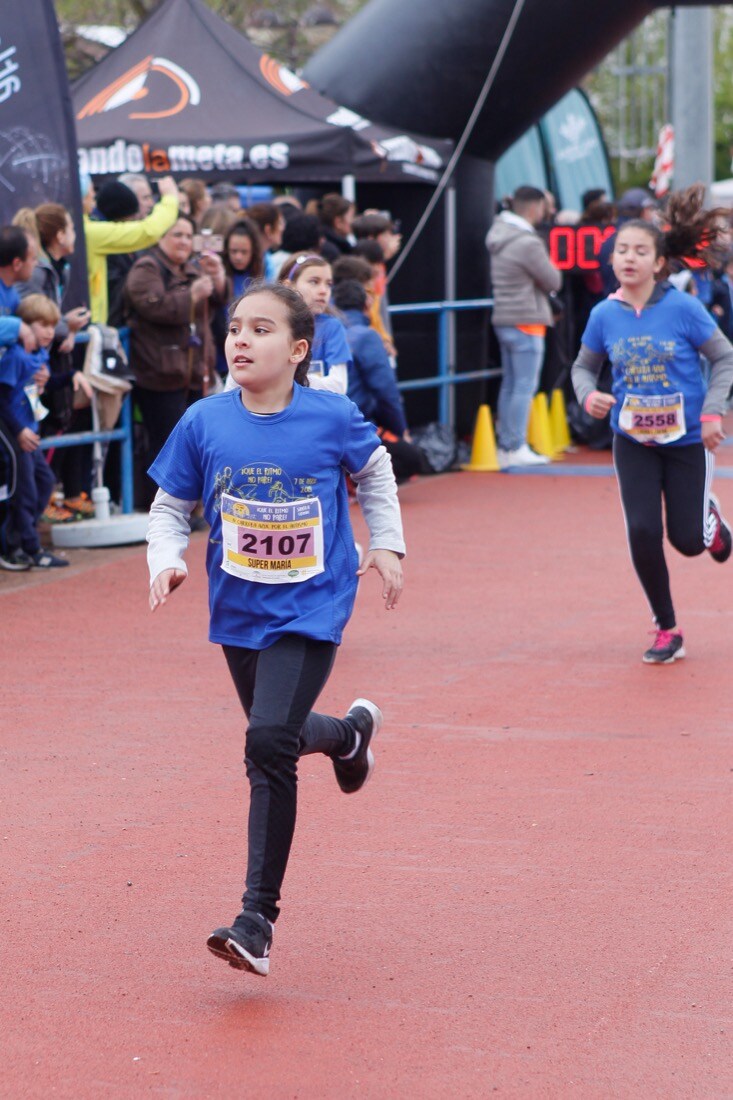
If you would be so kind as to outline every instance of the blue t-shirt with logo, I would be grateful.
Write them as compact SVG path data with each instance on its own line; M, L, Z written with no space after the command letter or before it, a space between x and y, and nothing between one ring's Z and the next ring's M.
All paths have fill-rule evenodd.
M0 349L14 343L18 340L21 321L16 315L19 307L20 300L17 292L13 286L7 286L0 278Z
M340 319L330 314L323 313L315 315L314 319L315 327L314 338L311 353L311 361L322 361L325 367L324 374L328 374L331 367L336 364L346 364L353 367L353 358L348 342L344 324Z
M648 304L638 313L629 305L616 298L608 298L593 308L581 342L593 352L605 354L612 363L612 391L617 403L611 408L611 426L615 432L631 438L619 425L619 413L627 395L671 397L679 392L683 395L686 433L679 439L664 446L687 445L701 441L700 417L707 387L702 374L698 349L717 331L717 325L697 299L670 286L660 286Z
M33 378L37 371L48 366L49 354L47 349L40 349L32 353L26 352L21 344L15 344L7 349L0 357L0 413L16 434L27 427L37 432L38 425L32 405L25 388L33 384Z
M185 500L203 499L205 515L211 527L207 556L211 642L260 650L269 646L284 634L293 633L338 644L352 610L357 586L357 557L350 523L348 498L343 470L361 471L380 444L374 428L347 397L294 385L292 401L284 411L261 417L245 409L239 388L199 401L188 409L150 469L150 476L166 493ZM324 572L300 582L271 584L236 577L222 569L222 523L220 513L222 495L276 504L312 497L320 499L323 521Z

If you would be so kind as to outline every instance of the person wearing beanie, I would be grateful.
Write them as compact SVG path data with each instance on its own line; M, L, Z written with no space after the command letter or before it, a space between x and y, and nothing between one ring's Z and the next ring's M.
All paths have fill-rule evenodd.
M155 203L150 192L151 201L143 216L140 200L136 191L122 180L113 180L104 183L97 194L96 203L96 211L106 222L118 222L140 220L152 211ZM139 253L138 252L111 254L107 260L107 299L108 303L107 324L119 328L125 324L124 311L124 286L128 275Z
M617 203L619 217L628 219L637 218L650 222L654 222L654 213L658 208L658 204L649 191L644 188L636 187L627 190L622 194Z
M136 218L139 202L131 189L118 181L111 181L101 186L98 197L91 181L83 199L84 224L89 282L91 319L93 323L106 324L108 319L107 255L136 252L151 247L171 228L178 218L178 189L174 179L169 176L161 179L158 184L161 199L148 216L141 220L125 221L131 217ZM90 216L96 204L98 212L108 220L97 220Z
M133 190L123 183L114 180L104 183L97 194L96 203L97 210L106 221L123 221L137 218L139 214L139 201Z

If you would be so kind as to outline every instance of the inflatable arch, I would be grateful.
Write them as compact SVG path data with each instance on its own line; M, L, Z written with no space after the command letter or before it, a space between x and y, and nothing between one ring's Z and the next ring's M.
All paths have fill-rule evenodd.
M312 85L369 118L455 141L461 136L519 0L457 0L440 4L432 0L372 0L306 65L305 76ZM645 0L566 0L560 5L541 0L524 0L506 53L468 145L467 152L494 161L652 11L668 4ZM678 6L708 6L694 2Z
M508 47L454 176L457 199L454 236L449 247L445 235L445 203L440 204L392 286L392 301L438 300L448 292L444 270L455 271L454 291L458 298L476 298L488 293L488 257L483 241L493 215L493 174L495 162L653 10L671 5L649 0L563 0L562 4L533 0L370 0L308 64L303 74L312 86L370 119L455 141L460 139L502 43L508 37ZM400 371L403 378L424 374L424 363L435 347L423 317L399 318ZM455 362L459 371L486 364L489 354L484 314L465 314L458 325ZM410 197L406 188L387 198L359 189L361 205L392 205L409 231L424 209L424 192ZM486 388L469 383L456 387L456 422L459 429L470 429L479 397L486 400ZM408 412L417 424L435 415L434 399L411 393ZM679 7L708 6L694 0ZM604 185L604 179L583 186Z

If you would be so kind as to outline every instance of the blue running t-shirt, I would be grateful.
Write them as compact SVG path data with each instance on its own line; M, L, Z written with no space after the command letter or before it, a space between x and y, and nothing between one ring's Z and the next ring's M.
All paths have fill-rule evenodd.
M627 396L659 396L665 398L678 394L683 395L686 434L664 446L686 445L702 441L700 418L706 391L698 350L717 330L717 324L695 297L670 287L659 287L652 300L638 314L630 305L612 296L593 308L581 342L592 351L607 355L613 367L612 391L617 403L611 408L611 426L614 431L629 438L634 438L619 426L619 413Z
M327 313L315 315L314 320L315 329L311 355L311 361L322 361L325 366L325 375L329 373L331 367L336 364L345 364L352 367L353 359L348 342L344 324L340 319Z
M195 402L178 423L148 473L167 494L186 500L203 499L206 519L211 526L207 556L211 642L263 650L287 632L339 644L353 607L357 584L357 559L349 516L348 498L343 470L355 472L363 468L380 443L374 428L347 397L294 385L292 401L284 411L261 417L245 409L239 388ZM222 568L222 542L221 495L273 504L316 497L320 500L323 526L323 572L298 583L262 583L231 575Z

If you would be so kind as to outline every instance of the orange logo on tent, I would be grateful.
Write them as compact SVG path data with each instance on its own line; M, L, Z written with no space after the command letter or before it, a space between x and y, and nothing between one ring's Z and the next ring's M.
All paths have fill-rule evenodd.
M260 57L259 67L263 77L276 91L285 96L289 96L309 86L308 84L287 68L268 55L264 54Z
M150 91L145 85L151 72L158 72L167 77L175 87L178 98L172 106L156 111L130 111L128 118L133 119L151 119L168 117L180 113L189 103L194 106L200 104L201 96L198 84L184 69L165 58L149 55L99 92L77 114L78 120L128 104L136 103L146 97Z

